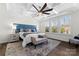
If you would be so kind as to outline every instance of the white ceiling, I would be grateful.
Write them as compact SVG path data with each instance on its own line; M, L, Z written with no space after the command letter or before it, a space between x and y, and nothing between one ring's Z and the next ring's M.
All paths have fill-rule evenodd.
M24 17L22 16L31 17L39 17L37 15L38 13L34 7L33 8L32 3L12 3L13 4L9 3L11 4L7 4L7 9L11 17L17 17L15 16L20 17ZM60 4L58 3L49 3L47 4L47 8L44 9L52 8ZM44 5L44 3L43 3L33 3L39 10L41 8L38 8Z
M7 3L6 6L7 4L7 9L10 16L8 17L13 18L36 18L37 19L38 18L39 19L43 17L47 17L47 15L46 15L42 16L44 15L40 16L37 16L38 13L32 5L33 4L39 9L41 8L38 8L44 5L44 3ZM79 9L79 4L75 3L49 3L48 2L47 7L46 9L50 8L54 8L55 11L59 13L58 14L62 13L63 12L68 12L66 13L78 11ZM49 12L52 13L50 14L55 16L57 14L53 11ZM50 16L50 15L49 14L49 16Z

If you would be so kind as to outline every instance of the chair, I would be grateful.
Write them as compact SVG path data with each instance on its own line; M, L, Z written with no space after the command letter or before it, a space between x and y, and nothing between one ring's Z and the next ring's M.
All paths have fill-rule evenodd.
M78 47L79 43L79 38L78 40L79 36L78 34L77 36L73 37L75 38L69 39L69 44L72 43L76 45L76 49ZM77 37L78 37L78 38L77 39Z

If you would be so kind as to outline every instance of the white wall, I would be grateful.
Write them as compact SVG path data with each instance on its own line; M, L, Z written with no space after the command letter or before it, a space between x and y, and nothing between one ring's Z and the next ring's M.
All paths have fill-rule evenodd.
M64 14L60 16L54 18L52 17L47 20L52 20L50 19L54 20L52 19L56 20L63 16L64 15L69 15L71 17L70 22L71 30L71 34L68 35L66 34L53 33L46 33L47 37L56 39L64 41L67 41L68 42L70 38L71 38L75 35L79 34L79 11L77 9L77 11L70 13ZM42 26L41 28L43 29ZM43 20L43 22L44 22L44 21ZM44 25L44 24L43 23L43 25Z
M55 33L46 33L46 35L49 39L50 38L58 40L64 41L68 42L70 38L73 38L73 36L68 34L67 36L67 34Z
M12 30L11 24L13 23L17 23L28 24L32 24L37 25L38 24L37 21L33 21L36 19L30 18L29 18L25 16L19 17L21 16L17 17L19 16L15 14L17 13L11 13L12 11L9 12L7 9L7 5L4 3L1 4L0 2L0 43L6 42L10 40L7 39L9 34L11 34ZM11 14L15 15L17 16L11 16ZM19 13L19 15L20 15L20 14Z
M10 33L9 28L7 23L8 21L8 15L6 9L6 5L4 4L0 4L0 42L4 41L9 33Z
M21 15L22 13L21 14L19 12L23 10L18 11L19 14L16 13L16 11L13 12L12 11L7 11L7 7L6 7L6 4L2 4L0 3L0 30L1 32L0 32L0 42L3 42L3 41L8 40L6 38L8 34L10 34L12 29L10 25L12 23L36 24L37 25L38 23L37 21L35 21L36 19L33 18L30 18L30 17L26 17L27 16ZM77 12L71 13L71 14L67 14L71 16L71 22L70 25L71 25L71 35L77 35L79 33L79 28L78 25L79 25L79 11L76 11ZM52 36L53 33L52 34L50 33L48 34L49 36L53 37L54 35ZM62 16L62 15L58 17L55 18L57 19ZM60 33L58 37L61 37ZM49 20L54 18L49 18ZM45 19L48 19L48 18L45 18ZM43 27L40 28L43 29ZM41 24L40 22L39 24ZM66 41L68 41L67 39ZM44 21L41 21L44 22ZM65 34L64 37L65 37ZM14 15L16 15L14 16ZM66 36L67 37L67 35ZM14 9L15 9L15 8ZM18 10L19 10L19 9ZM15 12L15 13L14 13ZM12 15L11 14L12 14ZM44 19L44 18L43 18ZM41 20L41 19L40 19ZM44 25L44 24L43 24ZM56 35L56 34L55 34ZM63 36L63 35L62 35ZM64 40L64 39L63 39Z
M71 14L71 34L74 35L75 35L79 34L79 11L77 11Z

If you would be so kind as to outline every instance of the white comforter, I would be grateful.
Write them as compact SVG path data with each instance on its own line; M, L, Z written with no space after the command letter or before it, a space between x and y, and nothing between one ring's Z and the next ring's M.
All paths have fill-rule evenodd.
M45 33L33 33L35 34L31 33L33 34L28 34L27 32L27 34L24 38L23 33L24 32L20 32L20 36L23 40L22 45L22 47L26 47L27 44L31 42L31 37L33 37L37 38L39 34L40 35L45 35Z

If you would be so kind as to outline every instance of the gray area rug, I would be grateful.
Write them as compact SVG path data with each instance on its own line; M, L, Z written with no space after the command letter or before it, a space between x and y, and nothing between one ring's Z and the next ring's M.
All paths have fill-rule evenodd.
M52 50L59 45L60 41L59 41L48 39L48 43L45 43L38 45L35 49L33 45L27 46L26 48L22 48L22 42L9 43L7 46L5 56L46 56L50 51L51 53L51 49Z

